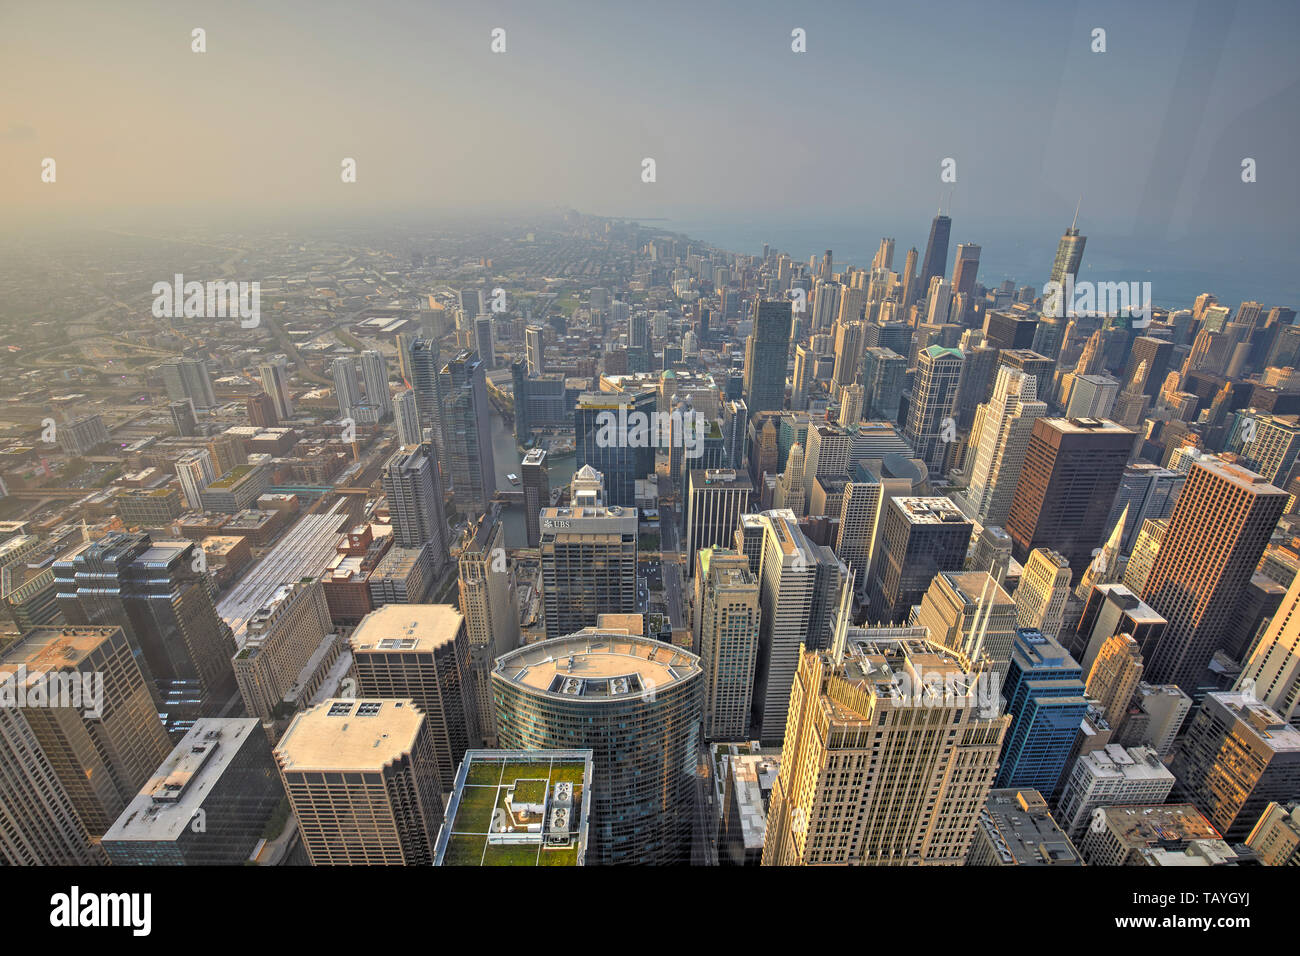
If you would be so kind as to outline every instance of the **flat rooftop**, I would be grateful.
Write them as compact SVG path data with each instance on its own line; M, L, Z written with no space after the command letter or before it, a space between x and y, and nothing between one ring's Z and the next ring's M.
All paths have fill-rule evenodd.
M639 694L648 688L665 688L701 673L699 658L691 653L653 639L634 636L612 629L588 628L570 635L518 648L498 658L494 673L515 684L559 698L614 698Z
M462 628L464 619L460 611L448 604L389 604L372 611L363 618L350 637L351 648L355 651L407 652L414 653L430 651L453 641Z
M1037 790L1012 788L990 790L985 807L981 812L978 825L990 841L1003 865L1051 865L1082 866L1083 862L1076 848L1051 815L1043 796Z
M276 754L284 771L297 772L316 770L335 771L378 772L412 750L424 717L411 699L351 699L331 698L297 715L276 747Z
M0 660L0 675L15 674L20 666L26 666L29 681L37 678L40 674L69 668L74 669L108 637L121 628L114 626L41 627L31 630L8 648Z
M106 841L169 841L177 839L193 822L196 814L250 734L263 734L257 718L199 718L102 838Z

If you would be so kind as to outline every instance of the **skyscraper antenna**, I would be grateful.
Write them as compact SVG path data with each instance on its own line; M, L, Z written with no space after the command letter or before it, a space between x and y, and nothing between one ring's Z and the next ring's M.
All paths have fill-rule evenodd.
M1072 231L1077 230L1077 219L1079 211L1081 204L1082 196L1080 196L1076 206L1076 209L1073 222L1071 228Z

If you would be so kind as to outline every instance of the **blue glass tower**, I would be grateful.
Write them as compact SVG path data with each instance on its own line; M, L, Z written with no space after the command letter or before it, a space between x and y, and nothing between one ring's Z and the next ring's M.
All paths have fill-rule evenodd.
M1087 709L1081 668L1058 642L1035 629L1017 629L1003 693L1012 722L1004 741L996 788L1032 788L1046 794L1054 793Z

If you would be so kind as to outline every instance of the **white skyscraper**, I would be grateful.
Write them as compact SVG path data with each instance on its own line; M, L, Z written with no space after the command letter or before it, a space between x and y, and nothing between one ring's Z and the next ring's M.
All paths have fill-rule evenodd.
M361 353L361 371L366 393L366 402L375 408L380 418L385 418L393 414L393 405L388 383L388 372L385 357L378 350L366 350Z
M978 408L967 456L973 455L968 486L955 500L966 514L983 525L1004 525L1008 516L1035 421L1047 414L1047 404L1037 399L1037 376L1006 366L1000 366L991 400Z

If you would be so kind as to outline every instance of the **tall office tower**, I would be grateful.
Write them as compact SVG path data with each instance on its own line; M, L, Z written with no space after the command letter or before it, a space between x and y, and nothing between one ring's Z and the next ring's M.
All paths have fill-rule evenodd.
M123 629L134 654L143 659L142 669L155 686L156 699L170 730L182 729L196 717L217 715L235 690L230 658L235 650L233 633L213 604L205 572L197 570L196 545L190 542L152 542L149 535L112 532L97 541L86 543L53 563L58 605L70 625L116 625Z
M834 324L839 312L840 298L844 288L839 282L818 282L815 287L813 299L810 331L814 334L831 328Z
M394 542L398 548L429 550L434 576L440 576L448 560L448 531L445 517L442 484L437 465L431 457L432 449L429 444L402 446L386 461L381 478L391 514Z
M1000 366L991 399L977 411L970 443L974 456L967 489L954 499L970 517L982 525L1003 526L1007 520L1035 423L1047 414L1047 404L1037 399L1037 382L1033 376L1012 368Z
M92 841L71 797L61 784L50 757L44 753L32 729L18 707L0 707L0 865L17 866L57 865L96 865L105 862L101 849Z
M1149 746L1162 757L1169 757L1173 752L1177 736L1192 706L1192 700L1175 685L1153 685L1140 681L1131 702L1132 707L1119 728L1118 742L1126 746Z
M1167 375L1173 351L1173 342L1149 336L1140 336L1135 338L1130 348L1129 358L1125 367L1124 378L1126 386L1133 386L1137 381L1137 370L1145 364L1145 377L1141 386L1141 393L1153 397L1158 393L1160 384Z
M589 628L564 637L522 647L501 657L492 675L502 749L592 749L594 764L592 809L587 860L596 864L669 864L689 862L704 684L699 658L687 651L619 629Z
M282 422L292 418L295 409L289 391L289 377L287 367L279 362L266 362L259 366L260 383L263 391L271 397L277 419Z
M525 356L526 370L529 375L544 374L546 370L544 338L544 327L529 325L525 330Z
M482 314L477 316L474 322L474 350L480 358L487 370L495 369L496 357L494 341L493 321L491 314Z
M954 263L953 280L953 287L956 293L963 293L969 296L973 294L976 276L979 265L981 249L979 245L967 243L957 245Z
M496 492L496 469L491 438L491 421L484 366L475 352L463 349L444 366L440 376L443 407L443 439L452 479L452 489L460 511L476 517L487 511Z
M590 466L604 476L607 492L605 501L611 505L627 508L635 506L635 483L655 472L655 445L648 424L657 404L657 391L646 390L638 392L587 392L579 396L574 412L575 442L576 446L575 467Z
M839 309L836 321L837 330L835 335L839 335L838 329L851 325L860 321L864 313L867 300L866 296L867 290L856 286L843 289L839 299Z
M1095 586L1085 600L1070 647L1071 653L1080 663L1086 673L1090 673L1105 642L1115 635L1124 634L1133 637L1144 660L1157 644L1168 623L1164 618L1138 598L1134 592L1123 584L1112 583Z
M898 421L900 404L905 383L907 359L890 349L871 347L864 350L862 377L866 402L864 418L894 422Z
M1271 801L1292 801L1300 790L1300 730L1289 725L1279 714L1249 694L1210 692L1188 724L1170 767L1177 779L1181 793L1204 813L1228 842L1244 840Z
M1136 594L1143 593L1170 521L1166 519L1147 519L1140 527L1124 572L1123 583Z
M887 497L885 486L880 482L851 481L845 485L839 515L840 522L834 549L836 554L848 567L854 576L859 594L865 594L870 582L882 506Z
M788 509L799 518L806 515L807 494L804 479L804 450L802 444L796 443L791 448L788 456L786 469L777 479L772 495L773 506L778 509Z
M846 427L854 425L863 420L865 409L865 391L862 385L855 384L845 385L841 392L840 409L837 421L840 425Z
M965 866L1083 866L1084 862L1079 852L1053 818L1043 795L1032 789L990 790L987 803L981 812Z
M1175 777L1165 766L1157 752L1149 747L1126 748L1117 744L1110 744L1103 748L1080 756L1068 771L1057 806L1057 819L1072 840L1078 840L1087 829L1097 809L1104 807L1163 804L1173 788Z
M919 278L919 288L927 291L930 287L930 281L934 276L943 277L946 273L946 266L951 222L951 218L939 212L932 221L924 258L922 262Z
M1075 578L1083 573L1107 529L1104 524L1134 443L1134 433L1111 422L1089 419L1040 418L1035 422L1005 527L1012 538L1014 558L1024 564L1030 553L1036 547L1050 547L1065 556Z
M922 350L919 354L904 436L914 449L917 457L925 461L932 476L939 476L943 472L951 444L955 437L955 420L949 421L954 414L964 356L961 351L935 345Z
M403 446L420 444L423 439L415 390L408 388L398 394L394 404L394 412L398 444Z
M694 571L696 553L702 549L717 546L727 547L731 544L740 521L740 515L753 511L756 504L753 485L747 474L730 469L692 469L687 472L687 485L685 518L687 569L688 578Z
M1260 474L1267 481L1280 487L1286 483L1300 454L1300 417L1293 415L1270 415L1238 413L1227 446L1241 456L1240 463Z
M333 625L322 582L305 579L280 586L268 601L248 618L244 643L231 662L246 712L266 725L268 734L274 736L272 725L281 714L298 709L303 702L299 696L303 675L312 673L309 662L318 662L325 652L321 648L334 645Z
M406 356L406 365L410 386L415 390L420 428L430 430L436 461L443 462L447 461L443 431L443 403L441 373L443 365L440 356L439 344L436 340L417 337L409 341Z
M869 616L872 620L895 623L905 619L912 605L919 603L934 576L942 571L961 571L964 565L973 526L947 497L894 497L882 506L881 529L878 536L880 555L875 561L875 579L870 590L872 604Z
M803 482L807 501L811 500L814 481L818 478L841 478L848 475L855 434L844 427L827 424L809 424L805 447Z
M1053 640L1060 632L1066 605L1070 595L1071 568L1063 555L1048 548L1034 548L1024 566L1020 581L1015 593L1018 627L1036 629Z
M1006 585L1011 559L1011 542L1009 537L1001 527L994 525L987 525L982 528L969 555L966 566L971 570L985 570L1001 585Z
M1185 475L1145 461L1136 461L1125 467L1117 494L1106 522L1107 527L1113 528L1122 517L1124 521L1120 541L1120 550L1125 553L1131 552L1144 522L1149 519L1160 519L1169 517L1185 482Z
M480 519L473 536L462 550L459 559L459 606L464 619L470 647L470 661L482 734L488 746L494 746L496 738L495 712L491 695L490 673L497 657L517 647L520 641L518 602L513 571L508 566L504 542L504 526L495 513L488 513Z
M929 326L941 327L949 324L953 295L951 283L941 277L937 277L931 280L926 306L926 321Z
M1143 672L1142 656L1137 642L1130 634L1116 634L1104 641L1088 674L1086 692L1088 697L1099 702L1111 727L1118 729L1124 721L1131 701Z
M350 636L358 694L365 698L408 699L427 717L427 734L442 794L450 791L456 768L467 750L481 747L482 741L471 662L471 647L464 616L451 604L389 604L368 613Z
M248 398L245 404L248 420L250 425L261 428L267 428L276 427L279 422L275 409L274 400L266 392L260 392Z
M815 357L810 346L802 345L796 345L790 405L792 410L806 410L808 406L809 386L814 371Z
M1114 408L1119 392L1119 382L1107 375L1076 375L1073 379L1073 384L1066 410L1066 418L1109 418Z
M650 343L649 318L648 313L639 310L629 315L627 323L627 345L628 349L648 348Z
M793 513L784 509L764 512L759 517L763 531L758 577L760 588L760 633L751 729L765 744L778 742L784 733L790 698L790 687L797 664L799 646L808 639L816 589L818 554L800 529Z
M1080 268L1087 237L1080 234L1077 225L1078 209L1070 228L1066 230L1060 239L1048 281L1064 285L1068 276L1076 279Z
M1075 588L1075 596L1081 601L1086 601L1095 586L1106 584L1118 583L1122 576L1121 571L1123 567L1121 541L1127 513L1122 513L1112 525L1111 530L1101 548L1097 549Z
M203 510L201 494L218 476L212 462L211 454L205 449L195 449L186 453L177 459L175 465L177 475L187 507L191 510L199 511Z
M209 409L217 405L207 364L204 359L178 358L163 362L159 367L169 399L174 402L190 399L196 408Z
M893 258L895 249L895 240L892 238L882 238L877 251L872 261L872 267L877 268L892 269Z
M792 303L787 300L755 299L753 329L746 342L744 373L744 398L751 417L762 411L781 410L784 406L784 386L792 319Z
M561 637L597 623L600 613L637 613L638 603L636 576L638 526L637 509L604 504L603 493L579 495L579 486L586 481L603 490L603 478L587 464L574 474L571 506L541 508L539 553L547 638Z
M1247 659L1235 686L1236 690L1243 693L1248 691L1292 724L1300 726L1300 619L1295 612L1300 603L1300 576L1296 576L1288 588L1285 598Z
M1287 494L1251 471L1213 458L1204 458L1192 465L1141 595L1142 599L1170 622L1156 647L1144 650L1148 681L1177 684L1190 695L1194 695L1216 650L1223 644L1236 610L1238 596L1245 590L1287 500Z
M695 645L699 650L705 685L704 713L704 737L709 740L747 740L758 651L760 619L760 586L746 556L724 547L709 547L700 551L692 615Z
M1006 677L1016 633L1016 608L1011 598L988 572L976 571L941 572L935 575L918 604L911 609L908 625L928 627L932 640L962 654L975 663L987 662L991 673L996 674L1000 682Z
M524 514L528 547L536 548L540 541L540 513L542 508L550 505L549 475L546 462L546 451L542 449L532 449L525 454L521 461L521 481L524 498Z
M22 717L90 838L101 837L171 749L145 675L121 626L74 626L59 628L35 628L10 646L0 658L0 682L14 695L13 706L4 708ZM23 815L53 810L63 794L43 794L41 807L16 807L13 812ZM13 771L6 764L4 777Z
M103 837L102 845L112 866L156 866L243 865L248 862L285 795L268 740L255 718L205 718L198 720L156 770Z
M1265 866L1300 866L1300 803L1291 802L1287 803L1271 802L1267 807L1245 841L1245 845L1253 851L1258 862Z
M361 391L356 366L351 358L336 358L332 364L332 375L340 416L345 417L354 417L356 408L361 402Z
M1058 642L1035 629L1021 628L1016 633L1006 680L1001 692L1012 722L1004 740L996 785L1001 788L1032 788L1048 794L1055 793L1088 707L1080 667Z
M737 469L744 468L748 454L748 418L747 407L742 399L723 402L722 413L722 435L725 466Z
M851 321L836 326L835 345L835 359L832 377L833 385L844 386L855 381L859 373L863 343L864 324L859 321Z
M376 350L366 350L361 353L360 359L361 371L366 393L366 403L377 409L381 420L389 417L394 412L388 381L388 373L386 360L383 354Z
M910 247L905 259L904 272L902 280L903 286L902 309L906 310L916 301L920 281L917 274L918 254L915 247ZM928 278L925 284L928 288Z
M283 786L295 814L303 843L312 865L429 865L442 816L439 769L427 715L411 700L332 698L298 714L274 750Z
M187 398L183 400L170 402L168 407L172 422L179 437L193 437L197 431L197 417L192 399Z
M962 865L997 770L997 757L1009 722L981 692L986 681L981 668L960 654L926 639L924 629L849 629L841 656L800 649L778 777L771 793L762 865ZM929 690L939 681L942 691Z

